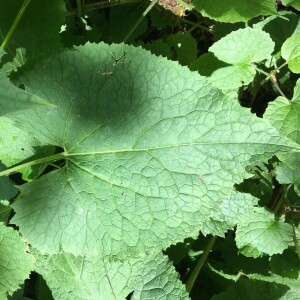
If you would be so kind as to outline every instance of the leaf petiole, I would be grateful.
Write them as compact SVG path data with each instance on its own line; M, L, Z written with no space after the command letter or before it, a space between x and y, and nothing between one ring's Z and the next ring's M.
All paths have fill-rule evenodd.
M63 153L56 154L46 157L38 159L28 162L21 164L11 168L5 170L1 172L0 173L0 177L4 176L8 176L25 168L28 167L38 164L44 163L47 162L53 162L57 160L64 159L67 157L66 152L61 152Z
M18 25L28 5L30 4L31 0L25 0L18 13L13 23L1 45L0 48L5 49L12 36Z
M211 250L212 249L217 238L216 236L212 236L208 242L205 249L203 253L197 262L195 267L191 273L186 283L186 289L188 293L190 293L197 278L199 273L203 266Z

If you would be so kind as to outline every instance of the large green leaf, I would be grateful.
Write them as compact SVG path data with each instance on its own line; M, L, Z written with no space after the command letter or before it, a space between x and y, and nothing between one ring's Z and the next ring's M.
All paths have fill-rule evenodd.
M8 45L8 51L10 54L15 53L16 48L22 47L26 49L29 56L30 57L38 52L45 51L60 47L60 41L59 34L65 18L65 4L63 0L54 0L50 1L46 0L31 0L27 7L16 29L13 33L12 37ZM0 27L1 32L0 41L2 42L12 25L25 1L13 0L1 0L0 18L2 21Z
M185 287L180 281L174 267L163 254L158 254L154 256L150 256L144 255L138 259L131 259L124 261L113 261L103 260L98 257L78 257L68 254L62 254L45 257L39 254L37 257L37 265L36 270L43 276L51 290L54 298L62 300L67 299L88 299L92 300L97 299L113 300L124 299L133 292L130 299L134 300L167 299L189 299Z
M266 15L277 14L275 6L274 0L238 0L240 1L232 0L225 0L221 1L217 0L192 0L193 3L198 11L205 16L221 22L226 22L233 23L243 21L243 22L247 21L256 16L262 15Z
M7 295L11 295L23 282L28 277L31 270L33 270L33 257L26 252L26 245L20 238L17 232L12 229L7 227L2 223L0 221L0 300L7 300Z
M238 196L233 191L233 184L250 175L244 170L250 159L264 159L279 152L298 151L299 147L283 137L267 122L252 115L235 101L227 98L219 91L211 87L205 79L174 62L154 56L142 49L124 45L87 44L74 50L67 51L48 57L26 72L19 80L34 94L44 96L57 106L56 110L37 109L26 114L14 114L15 121L45 144L57 145L65 149L60 157L66 160L65 167L41 177L36 181L22 186L21 195L13 206L16 212L12 222L18 225L22 234L31 244L42 252L55 253L63 251L79 254L99 254L120 259L137 256L140 252L162 249L187 237L197 237L200 228L203 233L223 235L229 226L220 223L220 207L225 199ZM118 61L112 59L112 53L115 58L122 58Z

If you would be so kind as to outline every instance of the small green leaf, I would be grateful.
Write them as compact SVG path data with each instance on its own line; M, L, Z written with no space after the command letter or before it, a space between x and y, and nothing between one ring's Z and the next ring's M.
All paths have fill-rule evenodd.
M29 274L33 269L33 258L26 251L26 245L21 239L16 231L11 228L7 227L2 223L0 223L0 299L8 299L4 296L10 295L22 284L25 279L28 278Z
M300 80L299 78L294 89L294 94L292 100L290 101L283 97L278 97L274 102L270 102L264 116L281 134L283 134L299 144L300 144ZM291 153L287 155L282 154L278 156L282 162L276 168L276 177L279 182L283 184L287 184L291 183L295 185L295 191L300 195L299 185L300 183L300 157L299 153Z
M212 73L209 79L212 84L221 90L225 91L229 89L236 89L244 85L248 85L254 78L256 73L255 67L250 65L240 64L242 65L235 65L222 68L218 69Z
M14 71L16 72L18 68L19 68L25 64L27 60L26 55L26 49L24 48L17 48L16 51L16 55L11 62L7 62L2 68L2 71L7 75Z
M277 53L281 48L286 39L290 37L294 33L300 31L300 16L290 12L286 12L279 16L271 16L266 18L259 22L254 25L253 24L254 28L259 28L267 32L275 43L275 49L274 53Z
M291 153L287 155L279 155L279 159L283 162L277 166L276 169L276 178L280 184L289 184L291 183L294 184L295 189L296 193L300 196L300 154L298 153Z
M293 231L291 225L283 222L282 220L276 221L273 214L268 212L262 208L255 208L253 212L247 215L243 221L237 226L236 237L236 243L242 254L249 257L258 257L263 254L274 255L272 254L282 253L289 245L292 240Z
M232 32L215 43L210 47L207 55L203 55L202 60L193 65L193 70L196 66L202 71L209 63L213 63L209 69L215 69L210 76L210 80L213 85L223 90L235 89L241 86L249 84L253 80L256 73L254 62L259 62L268 58L273 51L274 47L274 43L268 34L260 29L247 27L249 28L242 29ZM230 65L228 66L220 67L218 60Z
M282 56L287 62L290 70L295 73L300 73L300 32L296 32L298 33L295 33L284 42L281 49L281 54Z
M256 16L263 15L272 15L277 13L275 6L274 0L263 0L265 1L257 0L238 0L240 1L232 0L192 0L192 2L195 6L198 11L205 16L221 22L235 23L236 22L245 22Z
M143 255L140 259L129 259L125 261L113 261L103 260L97 256L91 257L76 257L70 254L64 254L49 256L37 255L37 264L36 271L41 274L46 281L52 292L54 298L62 300L69 299L103 299L107 300L124 299L133 292L130 299L134 300L145 299L189 299L185 287L179 280L178 274L172 264L165 255L160 253L154 256Z
M267 58L273 52L274 48L274 43L270 37L269 34L259 29L247 27L247 28L237 30L232 32L215 43L208 50L213 53L218 59L223 61L229 64L249 64L253 62L259 62Z

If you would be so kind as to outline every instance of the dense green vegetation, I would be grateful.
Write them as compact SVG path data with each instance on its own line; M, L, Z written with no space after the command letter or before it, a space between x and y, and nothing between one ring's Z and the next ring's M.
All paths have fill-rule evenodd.
M124 299L266 299L297 300L300 294L300 41L300 4L298 0L226 0L158 1L120 0L116 1L66 0L0 0L0 299L91 299L95 300Z

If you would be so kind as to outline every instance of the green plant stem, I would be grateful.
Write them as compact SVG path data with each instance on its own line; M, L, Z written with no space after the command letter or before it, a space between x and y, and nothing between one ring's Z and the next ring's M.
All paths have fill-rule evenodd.
M268 73L255 66L255 69L259 72L267 76L266 79L268 79L270 78L271 82L272 80L273 87L277 90L280 95L287 99L288 99L280 88L277 82L272 78L271 74Z
M80 19L82 17L83 7L82 9L82 4L81 0L76 0L77 8L77 15Z
M274 73L275 71L276 73L282 68L287 65L287 62L284 63L280 66L274 69Z
M202 255L197 262L195 267L191 273L186 283L186 289L188 293L190 293L197 278L199 273L203 266L214 244L217 238L216 236L212 236L208 242L204 251Z
M9 176L9 175L25 168L28 167L38 164L44 163L47 162L51 162L62 159L65 159L67 155L66 152L61 153L57 154L56 154L46 157L38 159L28 162L21 164L11 168L5 170L1 172L0 173L0 177L5 176Z
M3 49L5 49L12 36L18 25L21 19L24 14L25 11L29 4L30 4L31 0L25 0L16 17L11 27L5 37L5 38L2 43L0 47Z
M211 30L208 28L204 26L194 22L190 21L191 20L182 19L181 21L190 25L192 25L193 31L195 27L196 28L199 28L209 33L211 33Z
M297 254L298 254L299 259L300 261L300 248L299 241L298 241L295 229L295 227L293 224L293 239Z
M124 40L125 43L132 34L141 22L143 19L150 11L156 4L159 1L157 0L152 0L151 2L146 9L139 18L136 22L132 27L128 33Z

